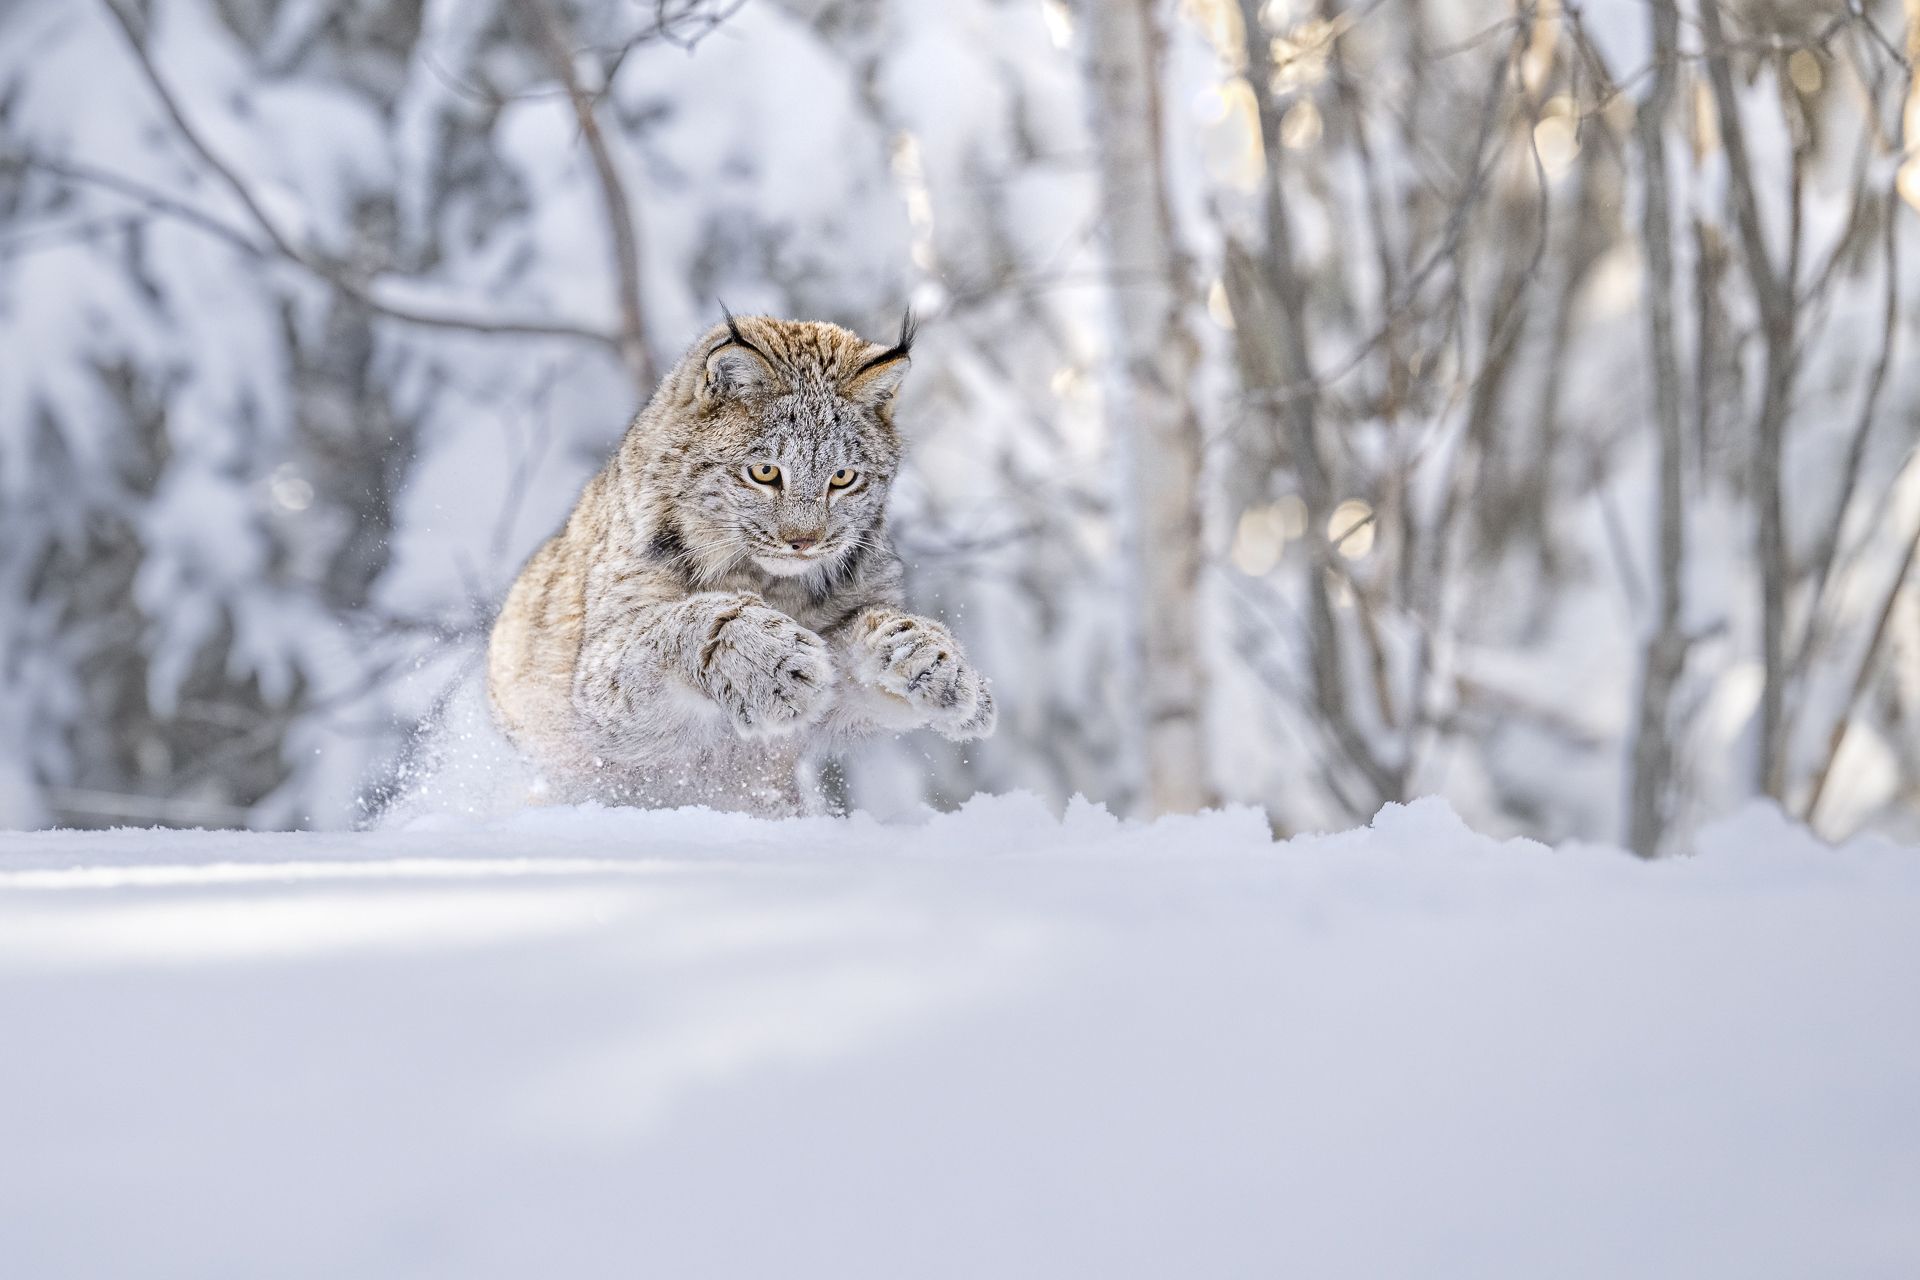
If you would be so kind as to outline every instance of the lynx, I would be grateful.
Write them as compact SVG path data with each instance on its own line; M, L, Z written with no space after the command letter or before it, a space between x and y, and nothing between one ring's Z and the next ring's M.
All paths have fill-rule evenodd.
M522 568L490 636L487 684L495 720L540 771L551 799L659 806L698 804L765 814L794 813L808 807L795 772L807 757L870 734L928 726L957 741L991 734L997 712L988 686L944 624L903 610L902 567L886 532L886 502L902 452L891 409L910 362L912 316L889 347L830 324L728 315L694 344L634 421L608 463L587 483L568 521Z

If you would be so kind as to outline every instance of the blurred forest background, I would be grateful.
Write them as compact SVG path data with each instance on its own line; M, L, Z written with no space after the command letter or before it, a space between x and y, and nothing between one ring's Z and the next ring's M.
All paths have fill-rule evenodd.
M1017 786L1143 812L1230 799L1265 805L1279 831L1355 825L1385 801L1437 791L1482 829L1673 849L1701 819L1768 795L1827 834L1920 828L1920 437L1918 0L271 0L8 0L0 6L0 824L338 826L357 820L472 663L517 564L557 524L665 365L727 304L888 334L909 302L925 322L900 415L912 445L894 516L918 604L952 619L1000 696L999 736L966 751L920 736L845 761L845 793L882 812Z

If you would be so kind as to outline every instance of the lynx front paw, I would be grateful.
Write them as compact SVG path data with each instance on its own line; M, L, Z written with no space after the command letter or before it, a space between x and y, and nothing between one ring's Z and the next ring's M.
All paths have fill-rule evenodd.
M706 692L726 713L741 736L770 736L792 732L817 718L827 707L834 672L826 646L819 636L773 608L742 601L726 607L716 617L699 659Z
M857 673L862 681L907 702L929 726L955 741L983 737L992 733L997 715L987 681L969 664L951 633L939 622L919 616L891 612L868 615L857 648Z

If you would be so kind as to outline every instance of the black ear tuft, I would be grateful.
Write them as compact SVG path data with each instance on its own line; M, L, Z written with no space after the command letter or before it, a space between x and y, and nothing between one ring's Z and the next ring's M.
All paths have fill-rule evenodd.
M753 344L744 337L739 328L735 317L723 300L717 300L730 334L729 341L757 351Z
M728 332L728 337L715 346L708 354L706 390L722 395L764 385L773 379L773 364L763 351L743 335L734 316L721 300L720 305Z
M914 316L909 308L903 319L898 340L894 346L876 354L865 361L845 380L845 392L853 401L875 407L886 405L898 391L911 364L910 354L917 327Z
M852 378L857 379L874 368L898 360L909 359L912 345L917 333L917 320L909 307L904 314L898 339L894 346L870 358L854 371Z

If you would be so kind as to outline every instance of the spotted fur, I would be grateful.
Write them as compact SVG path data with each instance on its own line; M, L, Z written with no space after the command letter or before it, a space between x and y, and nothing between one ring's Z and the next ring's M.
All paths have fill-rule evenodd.
M700 803L767 814L802 808L795 768L810 753L872 733L929 726L958 741L989 734L996 718L991 693L944 624L903 611L901 566L886 532L886 499L901 457L891 403L910 362L911 322L888 347L829 324L728 316L699 339L661 384L604 468L589 481L567 523L530 558L511 589L489 641L488 689L496 720L541 770L555 798L655 805ZM779 487L754 482L747 469L757 462L780 467ZM854 472L852 484L832 490L828 479L842 469Z

